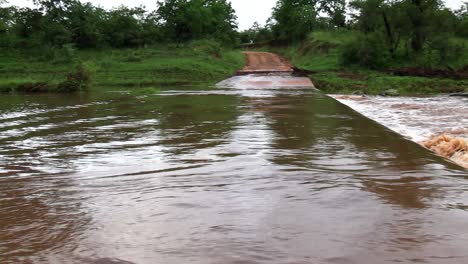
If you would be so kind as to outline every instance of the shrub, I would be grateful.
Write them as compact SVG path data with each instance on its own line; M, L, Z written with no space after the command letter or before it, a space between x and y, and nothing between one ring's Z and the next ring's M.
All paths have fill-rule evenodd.
M467 18L463 20L457 25L456 30L457 35L461 37L468 38L468 18Z
M433 51L436 55L436 63L439 65L446 65L449 63L453 63L457 64L458 61L463 57L465 50L465 45L456 43L447 38L441 37L434 38L430 44L429 52ZM461 63L466 63L465 61Z
M86 68L85 64L80 64L75 72L72 72L67 75L67 79L64 81L58 84L57 88L57 92L68 93L84 90L88 88L91 82L91 71Z
M357 65L372 69L379 69L384 68L388 63L389 58L390 60L390 55L386 46L383 41L384 37L379 34L374 33L362 36L358 38L344 47L343 52L341 56L342 63L345 65Z

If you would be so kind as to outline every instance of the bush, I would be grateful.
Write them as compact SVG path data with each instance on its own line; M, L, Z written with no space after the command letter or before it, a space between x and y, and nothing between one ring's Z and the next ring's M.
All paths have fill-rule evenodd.
M429 48L430 49L426 49L425 53L435 53L435 61L437 65L446 65L450 63L458 64L459 60L462 59L465 52L465 46L461 43L456 43L452 41L447 37L442 36L433 39ZM422 65L428 65L427 62ZM467 62L461 62L462 64ZM433 66L435 65L430 64L429 65Z
M463 20L456 26L456 34L461 37L468 38L468 18L467 18Z
M343 52L341 56L342 63L345 65L357 65L368 68L373 69L379 69L383 68L388 65L388 62L390 58L390 55L384 42L383 41L384 37L379 34L374 33L374 34L365 35L358 38L344 47Z
M63 82L59 83L57 87L57 92L66 93L70 93L79 91L84 90L88 88L91 82L91 70L87 69L85 64L80 64L77 69L76 72L72 72L67 75L67 79Z
M17 41L16 37L14 35L0 32L0 47L5 48L12 48L16 45L15 44Z

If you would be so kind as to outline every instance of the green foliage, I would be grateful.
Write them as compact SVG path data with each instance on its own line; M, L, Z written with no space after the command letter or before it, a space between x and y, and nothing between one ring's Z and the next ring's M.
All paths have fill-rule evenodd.
M346 25L346 0L339 0L329 1L324 0L320 1L321 5L320 6L321 11L326 13L328 15L329 21L329 26L332 28L344 28Z
M332 31L317 31L309 35L308 39L300 43L288 46L287 48L283 48L271 49L274 51L283 55L291 60L299 68L311 71L327 71L338 70L342 67L341 58L342 50L355 40L357 35L361 35L357 31L343 30L336 30Z
M388 65L388 61L390 56L384 42L382 41L383 37L382 35L376 33L372 34L364 35L344 47L342 55L342 61L344 65L351 65L355 64L365 68L376 69L381 69Z
M460 66L464 66L467 62L463 56L467 50L464 43L458 43L451 38L447 39L443 35L433 39L430 44L428 48L424 49L420 56L416 57L418 64L422 66L435 68L439 66L449 66L451 65L455 67Z
M180 41L187 41L206 38L216 39L224 43L233 43L236 38L235 30L237 27L235 12L230 3L225 0L169 0L162 2L158 2L157 17L164 22L163 28L167 36L173 40Z
M419 62L422 66L443 67L450 65L459 65L458 59L465 50L464 46L450 42L456 34L463 35L464 9L454 12L444 7L441 1L433 0L404 0L394 1L372 0L355 0L350 3L353 13L353 26L365 34L380 34L384 45L379 45L379 49L386 50L385 54L390 54L389 64L394 64L400 61L406 61L410 60ZM344 61L356 61L357 57L353 58L351 48L343 56ZM355 43L354 49L358 49L359 44ZM368 42L368 38L362 38L363 42ZM361 48L365 47L366 43L362 43Z
M103 44L104 40L103 40L105 33L103 29L105 23L110 19L106 15L106 11L100 8L96 7L89 3L74 2L71 6L68 15L69 19L68 23L71 30L71 38L76 47L81 48L95 48Z
M382 94L389 89L396 90L401 95L435 94L442 93L448 93L467 92L468 81L461 81L446 79L439 79L419 77L405 77L388 75L376 72L348 73L351 76L355 75L361 78L352 78L340 76L341 75L333 72L325 72L313 75L314 84L322 91L329 94L338 93L351 94L355 93L360 94L377 95Z
M69 73L66 80L58 84L57 88L57 92L66 93L81 91L86 89L90 87L91 81L91 71L87 68L85 64L82 64L78 66L76 71L74 72Z
M429 94L460 92L468 92L468 81L464 80L429 77L395 76L385 71L369 70L367 66L362 66L358 64L348 65L343 65L342 53L356 45L359 48L363 41L377 42L381 47L387 59L383 64L388 68L409 67L414 67L418 65L431 66L427 62L429 58L425 51L410 58L400 57L392 59L386 45L382 46L385 41L381 36L380 44L377 33L367 34L352 30L336 30L332 31L319 31L312 33L303 43L281 47L269 48L269 50L283 55L299 68L307 71L311 71L310 75L316 87L326 93L367 94L378 95L390 89L395 89L402 95ZM457 58L458 64L454 64L451 60L449 65L456 69L461 69L468 60L466 51ZM451 45L468 46L468 40L460 38L450 38ZM433 65L438 64L440 57L436 49L425 49L432 50ZM360 57L355 59L359 61Z
M190 48L195 52L204 54L208 54L212 56L217 58L221 58L222 56L222 47L219 42L218 42L211 40L196 40L190 43Z
M108 87L114 89L147 88L160 88L170 86L188 85L192 86L203 85L205 88L234 74L237 69L241 68L244 63L244 56L241 52L222 48L221 44L211 41L195 41L190 43L176 44L167 44L143 48L89 50L77 49L73 61L58 63L53 60L44 60L21 52L13 51L6 54L0 55L0 92L13 92L19 85L39 83L47 83L49 87L46 92L67 92L93 90ZM91 83L87 80L86 76L91 76Z
M315 5L311 4L310 1L304 0L279 0L273 10L272 18L273 18L275 22L272 27L275 39L279 42L288 43L300 41L306 38L308 34L312 31L316 22L318 11Z
M74 44L68 43L69 44L65 44L60 48L53 48L52 51L52 57L53 55L52 61L55 63L68 63L73 61L76 55L76 51L75 46Z
M104 48L109 46L118 48L139 47L173 41L184 42L200 39L215 39L225 44L235 44L237 36L236 30L237 26L235 13L229 2L225 0L172 0L158 3L158 9L153 12L149 12L142 7L130 8L123 6L110 10L105 10L90 3L84 3L78 0L35 0L36 8L0 7L0 47L17 47L25 49L40 49L44 47L58 50L66 45L73 44L75 48L83 49Z
M109 44L114 47L130 47L139 46L143 44L142 33L143 28L136 17L143 15L145 11L140 8L131 9L126 7L122 7L109 11L107 15L107 19L103 23L103 33L104 37Z
M239 36L242 44L261 43L265 43L270 41L273 40L273 34L271 29L269 25L263 27L257 22L255 22L251 28L247 30L240 32Z
M303 40L314 30L320 28L328 28L332 29L346 27L346 0L279 0L273 9L273 13L271 19L271 28L272 28L275 40L281 43L293 43ZM326 17L320 16L326 13Z
M464 2L464 4L460 9L456 11L457 21L458 22L456 26L456 33L458 36L468 38L468 2Z

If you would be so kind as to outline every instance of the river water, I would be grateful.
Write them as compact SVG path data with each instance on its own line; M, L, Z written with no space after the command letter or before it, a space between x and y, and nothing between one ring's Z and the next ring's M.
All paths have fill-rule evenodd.
M429 139L430 137L444 134L449 136L462 138L468 141L468 98L463 97L447 96L410 97L358 96L350 96L330 95L342 103L349 106L355 110L372 119L388 127L414 141L419 142Z
M185 87L165 90L159 94L137 95L123 91L106 91L76 95L0 95L0 263L224 263L228 264L273 263L358 263L468 263L468 174L466 170L439 157L333 99L309 87L306 80L281 77L272 84L261 77L245 76L221 83L219 88L198 89Z

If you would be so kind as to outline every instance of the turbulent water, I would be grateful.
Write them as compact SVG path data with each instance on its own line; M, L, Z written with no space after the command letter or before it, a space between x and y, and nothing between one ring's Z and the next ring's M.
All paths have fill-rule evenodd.
M460 97L443 96L425 97L384 97L338 96L334 95L339 101L351 107L366 116L415 141L421 141L429 139L431 136L445 134L460 137L468 140L468 98Z
M401 134L409 139L422 144L439 154L468 169L468 98L448 96L420 97L379 97L331 95L333 97L357 111L370 118Z
M468 263L468 173L410 141L310 87L304 79L290 79L286 75L275 81L259 76L245 76L222 82L219 88L167 90L156 95L138 95L122 92L107 92L66 96L54 95L28 96L0 95L0 263L275 263L451 263Z

